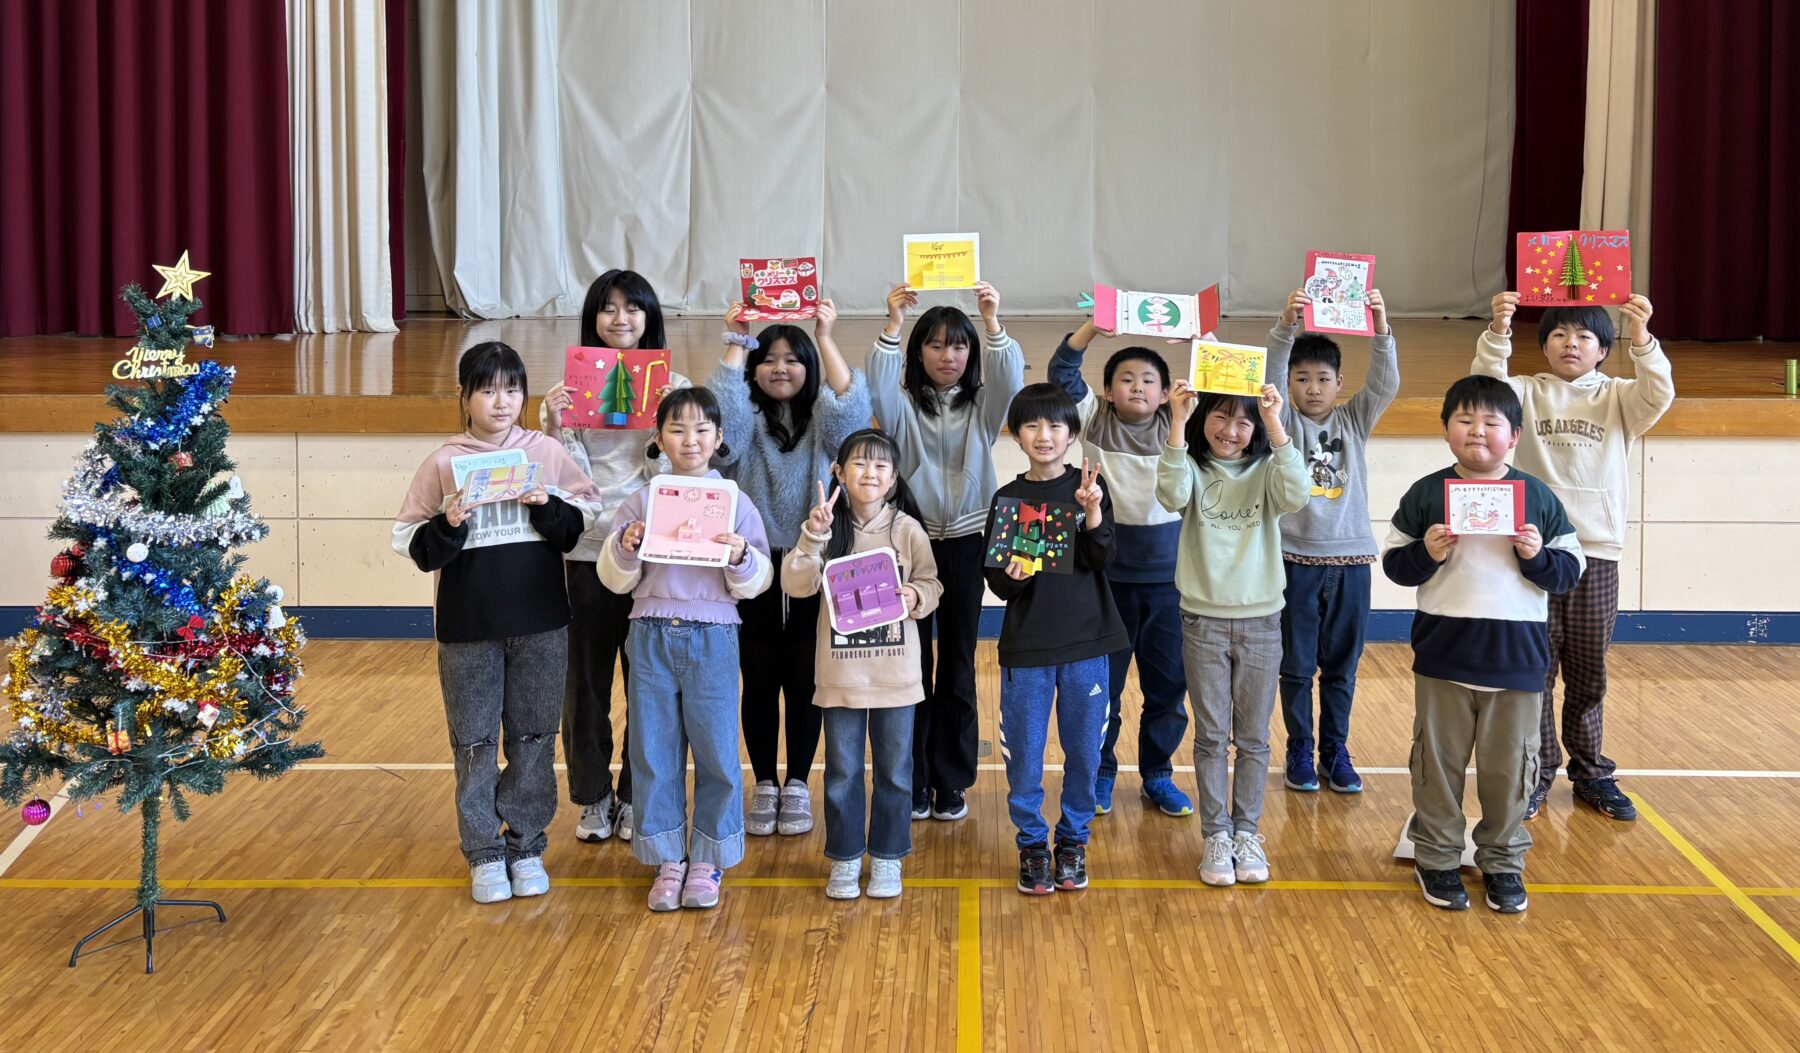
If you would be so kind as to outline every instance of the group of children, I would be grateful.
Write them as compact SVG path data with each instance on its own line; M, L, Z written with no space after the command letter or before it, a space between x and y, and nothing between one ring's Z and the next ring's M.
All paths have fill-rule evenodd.
M526 370L511 347L485 342L464 352L458 374L466 429L420 466L394 529L394 547L437 578L438 661L456 770L459 835L479 903L545 893L544 834L555 809L554 744L560 718L579 839L627 839L638 861L656 867L650 909L715 906L724 872L743 858L745 835L802 834L814 825L807 778L823 734L828 897L866 893L897 897L913 819L962 819L979 754L974 659L985 585L1007 604L999 642L1000 734L1025 894L1085 888L1090 824L1113 807L1122 692L1134 657L1144 700L1138 731L1142 795L1171 817L1197 810L1172 777L1192 698L1203 882L1266 882L1269 856L1259 828L1276 697L1288 732L1284 783L1295 791L1361 791L1348 749L1349 720L1376 559L1395 582L1417 587L1413 835L1421 889L1434 906L1467 907L1460 880L1463 769L1473 751L1484 818L1474 832L1491 907L1524 910L1522 822L1541 807L1558 762L1550 691L1560 662L1567 686L1563 732L1578 797L1617 819L1633 815L1600 751L1600 712L1622 542L1626 449L1673 401L1667 360L1648 333L1649 302L1635 296L1622 310L1638 380L1608 379L1596 369L1614 340L1603 309L1559 308L1539 328L1552 373L1505 379L1515 293L1500 294L1471 375L1450 388L1441 416L1456 464L1413 485L1378 551L1365 489L1367 438L1399 386L1396 352L1379 291L1369 294L1375 331L1367 383L1345 403L1337 344L1299 331L1307 296L1296 291L1269 336L1267 376L1288 379L1252 398L1194 391L1153 348L1129 346L1109 356L1098 393L1081 379L1082 357L1103 331L1088 320L1054 351L1047 383L1023 385L1023 353L999 321L998 291L977 285L978 319L948 305L927 309L900 343L913 289L896 285L864 372L850 368L831 337L836 309L822 300L812 330L778 323L752 336L739 304L727 314L722 362L703 388L671 376L651 432L560 428L572 394L560 384L545 395L537 432L521 426ZM648 479L657 474L731 478L740 489L724 568L640 560ZM820 598L826 561L883 547L896 553L906 620L861 633L837 633ZM985 565L988 527L1002 499L1076 509L1065 574ZM596 280L582 309L583 346L666 347L659 300L641 275L615 269ZM1524 479L1526 524L1514 538L1458 536L1445 528L1445 478ZM518 500L464 507L452 458L518 449L541 466L538 486ZM1053 712L1066 760L1055 830L1042 817L1044 750ZM625 761L615 786L610 702L616 658L626 677ZM1027 471L999 486L990 451L1003 426L1026 454ZM756 780L746 809L737 747L741 732ZM784 782L777 758L778 728L788 744Z

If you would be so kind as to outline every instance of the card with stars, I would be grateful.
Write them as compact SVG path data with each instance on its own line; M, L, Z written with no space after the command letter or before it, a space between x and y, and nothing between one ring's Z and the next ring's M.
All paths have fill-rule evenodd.
M648 349L616 350L611 348L568 347L565 360L564 383L570 387L573 405L561 413L561 427L580 429L653 429L662 389L671 383L670 355L667 350Z
M1522 306L1545 307L1594 305L1616 307L1628 300L1632 290L1630 235L1627 230L1524 232L1517 234L1516 286Z

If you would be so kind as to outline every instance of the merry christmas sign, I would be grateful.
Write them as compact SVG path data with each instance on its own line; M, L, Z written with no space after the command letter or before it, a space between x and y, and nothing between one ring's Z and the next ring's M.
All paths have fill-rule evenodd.
M670 356L668 350L634 349L621 351L610 348L570 347L566 350L564 378L574 403L560 415L561 427L581 429L653 429L662 389L671 383Z
M1632 281L1629 230L1522 232L1517 235L1516 285L1522 306L1618 306L1630 298Z
M747 321L766 320L803 320L815 317L820 296L816 257L784 258L758 258L740 259L740 277L744 310L741 317Z

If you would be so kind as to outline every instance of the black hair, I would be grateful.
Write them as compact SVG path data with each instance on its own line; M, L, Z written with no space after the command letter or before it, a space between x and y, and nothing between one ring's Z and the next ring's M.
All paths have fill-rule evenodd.
M1157 370L1165 393L1171 386L1171 372L1166 359L1157 351L1141 345L1123 347L1111 355L1105 364L1103 372L1103 387L1110 389L1117 370L1127 362L1140 361L1150 364ZM1172 412L1166 400L1156 411L1159 415L1166 417Z
M1550 307L1544 313L1539 323L1538 340L1540 349L1545 348L1550 332L1559 327L1588 330L1594 334L1604 357L1610 350L1616 338L1616 331L1612 318L1604 308L1597 306Z
M887 503L922 523L922 514L899 467L899 447L890 435L876 428L866 428L852 434L840 445L835 462L841 470L851 459L872 454L885 459L894 466L894 484L887 497ZM854 539L854 525L847 489L840 488L837 500L833 506L833 525L825 553L826 561L850 554Z
M1243 396L1201 391L1197 397L1197 404L1187 425L1185 436L1190 456L1203 471L1212 462L1213 456L1204 431L1205 421L1211 413L1221 410L1235 417L1239 411L1250 419L1253 425L1252 435L1245 448L1244 463L1252 464L1269 455L1272 449L1259 410L1259 398L1252 396Z
M1306 333L1299 336L1293 343L1290 355L1289 371L1309 363L1317 363L1328 367L1341 375L1341 352L1337 343L1328 336L1311 333Z
M658 435L665 422L673 417L685 416L685 411L693 407L721 433L721 438L714 455L720 457L730 457L729 448L723 438L721 409L716 397L710 389L703 387L684 387L672 391L662 399L657 409L655 425ZM653 460L661 456L663 452L654 438L647 446L646 455Z
M1455 382L1446 392L1441 412L1441 421L1446 425L1453 414L1461 410L1498 412L1508 420L1514 432L1522 430L1522 406L1517 394L1506 381L1487 375L1469 375Z
M497 341L488 341L468 347L459 359L458 378L460 407L465 429L471 424L466 402L476 390L496 381L505 387L516 383L524 396L528 398L527 373L521 358L515 350L505 343Z
M769 433L784 453L793 450L800 442L810 421L818 395L821 369L818 351L811 337L801 327L774 323L757 335L758 346L748 353L744 369L751 401L762 414ZM766 394L755 382L754 373L758 365L767 359L775 341L783 341L805 369L805 379L799 392L786 404L792 420L792 429L784 422L780 402Z
M1022 426L1032 421L1047 420L1054 424L1066 424L1072 437L1079 436L1081 426L1078 408L1073 400L1061 386L1053 383L1039 382L1022 387L1009 404L1006 419L1006 429L1016 438Z
M637 346L647 349L659 349L667 347L664 321L658 297L650 283L635 271L614 268L605 272L590 285L583 304L580 320L580 347L608 347L600 338L596 321L598 314L615 290L622 293L627 304L639 308L645 315L645 328Z
M962 377L957 382L962 386L950 407L957 408L972 403L982 384L979 336L973 323L965 312L953 306L941 305L928 309L913 326L905 351L905 362L902 377L902 389L911 397L919 411L927 416L937 416L940 400L935 385L926 371L922 359L923 345L941 330L943 339L952 346L961 344L971 349Z

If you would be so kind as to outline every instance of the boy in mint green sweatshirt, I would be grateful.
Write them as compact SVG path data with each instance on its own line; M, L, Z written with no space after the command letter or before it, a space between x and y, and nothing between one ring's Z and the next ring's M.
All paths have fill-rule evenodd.
M1310 493L1305 468L1281 421L1283 398L1274 385L1263 385L1260 398L1194 392L1185 381L1176 381L1171 394L1172 428L1157 471L1157 501L1182 516L1175 581L1180 594L1184 666L1194 717L1196 778L1205 845L1199 877L1209 885L1268 881L1268 860L1258 828L1268 767L1269 736L1280 658L1280 613L1285 602L1280 517L1305 507ZM1227 741L1237 752L1236 774L1228 774Z

